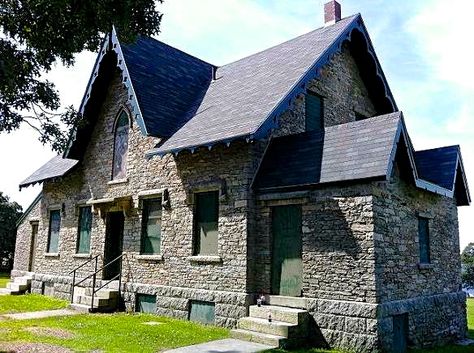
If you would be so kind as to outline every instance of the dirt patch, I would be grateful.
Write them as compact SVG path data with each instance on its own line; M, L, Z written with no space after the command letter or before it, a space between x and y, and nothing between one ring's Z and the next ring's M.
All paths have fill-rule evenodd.
M73 351L69 349L62 347L54 345L39 343L0 343L0 353L72 353Z
M38 327L29 327L24 329L36 335L45 336L52 336L63 339L70 339L75 337L75 335L73 332L63 329L56 328Z

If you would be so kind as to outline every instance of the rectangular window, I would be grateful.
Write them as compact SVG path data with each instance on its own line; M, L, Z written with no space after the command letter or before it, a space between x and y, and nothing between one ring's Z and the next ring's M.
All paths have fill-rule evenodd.
M211 302L197 301L192 300L190 305L189 314L189 320L192 321L199 322L205 324L215 324L215 304Z
M143 202L142 233L141 252L143 254L160 254L161 250L161 227L162 205L161 199L144 199Z
M324 127L323 110L323 98L315 93L308 91L306 95L305 102L305 113L306 117L305 122L305 130L308 131L320 130Z
M90 240L92 224L92 214L91 207L81 207L80 210L79 216L78 235L78 239L76 253L90 253Z
M51 210L50 213L49 226L48 239L47 252L50 253L58 253L59 236L61 219L60 210Z
M419 241L420 259L420 263L430 263L430 252L429 229L429 219L420 217L418 219L418 231Z
M137 294L136 297L136 305L135 310L136 312L151 313L156 313L156 295L141 294Z
M194 222L195 244L194 255L217 255L218 227L219 191L211 191L209 192L195 193L195 207Z

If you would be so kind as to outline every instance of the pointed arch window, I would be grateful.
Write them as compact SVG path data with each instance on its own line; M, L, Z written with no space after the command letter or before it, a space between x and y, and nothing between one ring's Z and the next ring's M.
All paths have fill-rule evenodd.
M114 152L113 163L112 180L122 179L126 178L127 156L128 150L129 124L129 118L127 113L123 109L119 115L117 119L115 127L114 142Z

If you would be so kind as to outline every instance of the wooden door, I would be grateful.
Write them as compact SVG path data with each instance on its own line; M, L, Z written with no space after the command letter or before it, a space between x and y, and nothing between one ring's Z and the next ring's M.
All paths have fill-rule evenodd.
M297 205L290 205L288 206L280 206L272 208L272 229L273 241L272 264L272 294L276 294L288 296L301 296L302 286L302 250L301 227L302 223L301 216L301 207Z
M122 254L124 221L124 217L122 212L110 212L107 214L106 227L106 234L104 254L104 265L105 265L115 259ZM120 271L120 266L121 260L118 260L106 267L103 272L103 279L111 279L118 275Z
M403 314L399 315L393 315L393 348L392 353L407 353L408 327L408 314Z

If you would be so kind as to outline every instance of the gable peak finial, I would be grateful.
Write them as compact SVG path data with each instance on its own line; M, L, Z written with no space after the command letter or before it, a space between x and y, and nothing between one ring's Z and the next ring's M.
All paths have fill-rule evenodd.
M333 0L324 4L324 18L325 26L331 25L334 24L340 20L341 20L341 5L337 1Z

